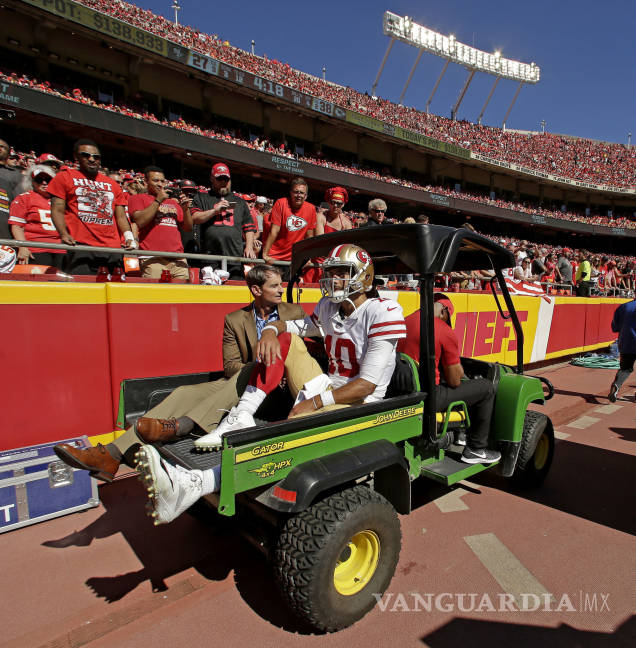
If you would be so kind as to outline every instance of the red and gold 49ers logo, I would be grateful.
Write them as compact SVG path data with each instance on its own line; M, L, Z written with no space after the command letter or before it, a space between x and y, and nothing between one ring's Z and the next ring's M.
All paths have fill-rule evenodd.
M366 264L370 263L370 258L368 254L365 250L359 250L356 255L358 259L361 263Z

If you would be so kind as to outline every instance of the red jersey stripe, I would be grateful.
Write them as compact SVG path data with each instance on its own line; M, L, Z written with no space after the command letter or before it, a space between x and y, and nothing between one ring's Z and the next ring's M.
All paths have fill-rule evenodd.
M402 337L406 337L406 328L393 331L383 331L370 334L367 338L380 337L396 338Z
M398 324L404 325L404 321L403 319L401 320L391 321L381 322L374 324L370 326L370 329L392 325L400 325Z

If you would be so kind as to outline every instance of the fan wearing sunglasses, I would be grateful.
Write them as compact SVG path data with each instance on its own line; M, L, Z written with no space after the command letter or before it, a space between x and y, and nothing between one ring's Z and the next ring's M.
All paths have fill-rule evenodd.
M532 262L528 256L520 260L514 271L514 279L517 280L536 281L536 276L532 274L531 264Z
M369 214L367 226L383 225L386 221L387 206L385 201L379 198L377 198L370 201L368 206Z
M125 249L132 249L137 247L125 210L127 199L120 186L113 180L100 172L101 164L101 154L96 144L92 140L80 139L75 143L73 151L78 168L61 170L49 184L48 189L51 196L51 216L62 242L68 245L78 244L99 247L119 248L123 237ZM64 271L73 274L96 274L101 265L112 271L121 264L121 255L104 252L79 252L71 251L66 256Z
M35 241L49 243L61 243L60 238L52 222L50 212L50 195L48 191L48 185L56 174L55 170L46 165L38 164L31 169L29 176L31 183L31 189L17 196L11 203L9 221L13 238L22 241ZM61 269L65 251L35 247L33 248L19 247L17 255L17 264L27 264L48 265Z

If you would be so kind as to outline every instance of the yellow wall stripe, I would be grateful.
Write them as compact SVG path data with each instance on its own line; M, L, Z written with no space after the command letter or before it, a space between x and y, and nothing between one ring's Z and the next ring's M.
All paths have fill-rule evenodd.
M95 447L99 442L103 445L108 445L106 444L111 443L121 436L126 431L122 430L117 430L104 434L88 436L90 443Z
M559 350L554 352L546 353L545 360L547 360L577 353L590 351L595 349L604 348L608 347L610 343L606 341L590 345L588 345Z
M210 286L179 284L124 284L108 283L107 288L108 302L116 304L175 304L192 303L196 304L215 303L239 303L244 304L250 301L251 294L246 286Z
M251 294L247 286L234 285L228 286L209 286L182 284L89 283L73 282L0 281L0 303L7 305L38 304L78 304L82 305L111 303L118 304L181 304L185 303L202 304L210 303L245 304L251 301ZM313 303L318 301L321 295L320 290L314 288L302 289L302 302Z
M29 304L75 304L83 305L106 304L106 283L68 283L23 281L0 281L0 303L7 305L12 304L16 305Z

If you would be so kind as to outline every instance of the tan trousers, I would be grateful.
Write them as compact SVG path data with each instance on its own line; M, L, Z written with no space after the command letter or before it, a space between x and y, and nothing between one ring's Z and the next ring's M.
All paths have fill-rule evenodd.
M228 410L239 402L239 395L237 391L237 382L241 372L239 372L229 379L223 378L215 381L193 385L179 387L155 407L148 411L144 416L162 419L186 416L191 419L205 431L209 432L215 429ZM123 455L131 446L145 443L136 434L132 426L113 443Z
M208 433L215 429L230 408L238 404L240 399L238 383L241 371L228 379L222 378L216 381L177 388L159 404L146 413L146 417L163 419L187 416ZM323 373L318 363L309 353L302 339L292 334L289 351L285 363L285 375L290 391L294 398L307 382ZM135 445L145 443L135 433L134 427L130 427L122 436L115 440L114 444L122 454ZM349 406L344 404L334 404L320 409L320 413ZM309 412L301 416L308 416L315 412Z
M140 266L142 277L157 279L161 278L162 271L167 269L171 272L171 277L175 279L189 280L189 268L186 259L180 259L154 257L140 261Z
M292 396L296 398L299 392L304 386L308 382L324 373L318 363L309 353L304 342L299 336L292 334L289 351L285 363L285 375ZM315 412L309 412L297 416L309 416L315 413L321 413L349 406L346 404L333 404L322 408Z

